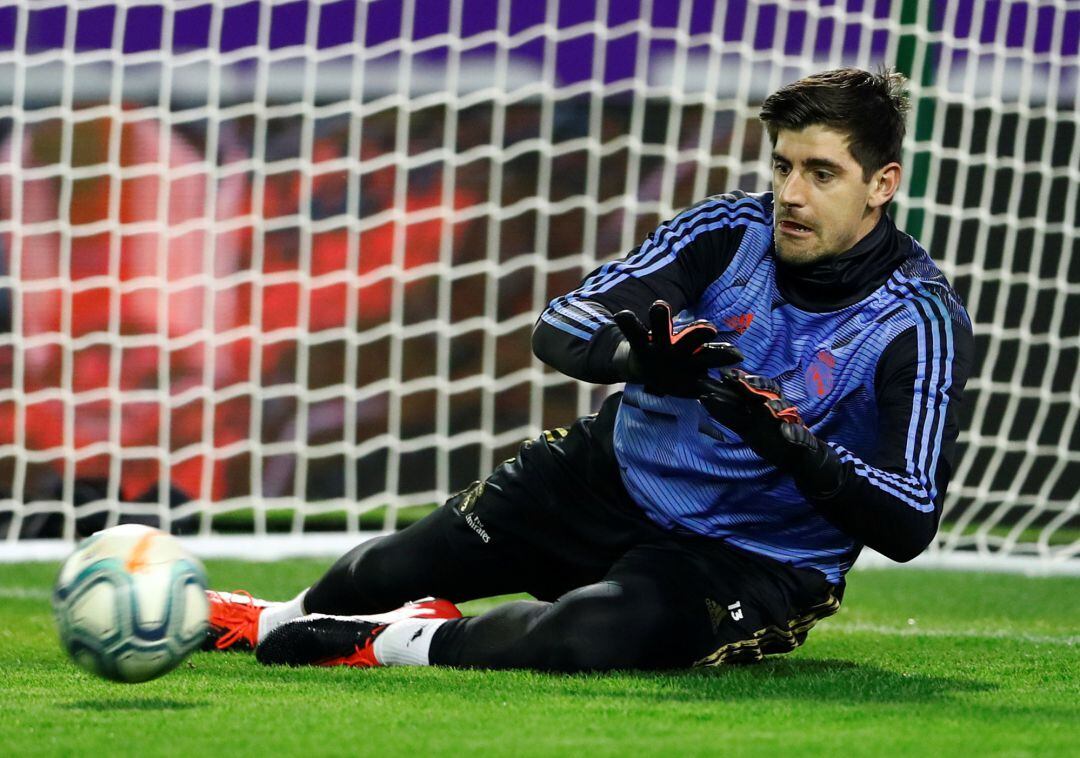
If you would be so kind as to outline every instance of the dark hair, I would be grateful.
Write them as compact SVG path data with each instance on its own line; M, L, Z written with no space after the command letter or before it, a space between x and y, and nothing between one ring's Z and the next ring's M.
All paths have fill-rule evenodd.
M759 116L775 146L779 129L800 130L812 125L824 126L849 135L848 150L863 169L864 180L868 181L874 171L891 162L899 162L905 130L905 118L909 105L905 91L906 77L892 69L882 69L877 74L855 68L843 68L816 73L787 85L765 99Z

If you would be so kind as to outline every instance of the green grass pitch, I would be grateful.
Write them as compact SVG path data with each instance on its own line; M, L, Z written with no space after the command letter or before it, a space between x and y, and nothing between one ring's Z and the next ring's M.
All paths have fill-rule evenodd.
M468 754L472 752L524 755L587 752L589 756L638 754L829 755L1077 755L1080 730L1080 579L893 570L855 572L841 613L821 623L798 652L756 665L660 674L635 672L577 676L429 669L289 670L261 668L250 655L197 653L172 674L142 685L123 685L95 679L70 663L58 647L47 599L57 567L46 564L0 565L0 752L6 755L245 755ZM286 597L317 578L326 561L266 563L209 562L213 585L225 589L242 587L272 599ZM499 600L468 603L466 612L478 612Z

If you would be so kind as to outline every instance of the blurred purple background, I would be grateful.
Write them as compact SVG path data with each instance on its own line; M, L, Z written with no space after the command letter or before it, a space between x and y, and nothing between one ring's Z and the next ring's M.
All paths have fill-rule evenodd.
M237 3L220 14L220 30L215 30L212 5L190 5L174 12L169 30L163 6L139 6L123 10L106 5L72 11L64 5L30 10L26 15L25 52L37 52L64 47L68 23L75 23L75 50L113 50L118 17L124 15L121 34L124 53L161 49L176 52L209 49L225 52L262 44L258 37L261 13L269 18L267 45L273 50L308 44L324 49L362 39L366 48L403 38L410 27L414 42L459 29L462 40L502 28L512 35L543 23L561 29L596 21L608 29L641 19L654 29L677 29L680 25L681 3L658 2L648 11L639 0L611 2L606 17L600 18L597 0L563 0L550 8L543 2L501 3L497 0L463 0L460 24L451 19L451 4L443 0L416 0L410 19L405 17L406 3L390 0L363 5L351 0L321 4L304 1L263 6L257 2ZM1035 2L956 0L949 33L960 40L990 42L1039 54L1076 55L1080 38L1080 6L1055 7ZM832 48L836 22L830 18L817 25L798 5L780 25L778 6L741 0L695 0L682 24L690 35L716 30L725 42L746 41L756 49L798 54L804 47L802 39L809 21L816 36L806 47L823 58ZM556 42L556 79L563 84L592 79L593 48L598 38L586 27L580 33ZM845 52L857 50L862 29L861 13L882 19L896 14L901 0L823 0L816 6L824 11L838 5L850 19L843 30ZM609 83L634 76L639 36L631 31L608 41L603 79ZM19 43L17 8L0 7L0 51L14 49ZM540 63L544 59L545 39L540 36L508 51L511 57ZM871 39L871 59L883 57L888 42L885 31L877 31ZM653 39L648 42L648 56L662 55L675 49L673 40ZM446 58L449 48L440 45L420 55L433 63ZM472 47L465 56L495 56L495 44ZM945 3L937 3L934 27L946 22ZM971 28L978 6L983 5L980 28ZM1054 49L1055 25L1063 26L1058 47Z

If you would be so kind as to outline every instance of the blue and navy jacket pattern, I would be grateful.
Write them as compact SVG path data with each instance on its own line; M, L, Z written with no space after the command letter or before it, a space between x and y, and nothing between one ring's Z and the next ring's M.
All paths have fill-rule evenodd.
M890 256L893 263L851 302L806 303L785 292L773 249L772 196L734 194L712 197L666 223L632 254L601 266L574 291L554 300L541 317L537 332L558 330L574 359L548 361L574 375L588 374L600 354L609 356L619 336L610 315L627 306L642 314L655 298L667 299L680 311L679 322L705 318L721 330L720 339L736 344L745 356L741 369L776 378L813 433L833 447L844 464L836 496L817 502L803 494L795 481L755 454L738 436L713 419L696 400L653 395L634 383L626 386L615 426L614 447L626 490L649 518L665 528L719 538L741 549L795 566L820 570L831 582L840 583L865 543L912 522L933 536L949 474L957 428L956 409L971 360L971 326L960 300L923 248L885 219L849 258L862 258L881 269L879 257Z

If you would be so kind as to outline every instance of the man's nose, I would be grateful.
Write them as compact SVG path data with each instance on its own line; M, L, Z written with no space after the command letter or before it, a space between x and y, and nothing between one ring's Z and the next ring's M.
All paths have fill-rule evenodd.
M805 200L804 192L805 186L797 172L792 171L785 179L779 193L779 199L781 203L785 205L800 206L804 204Z

